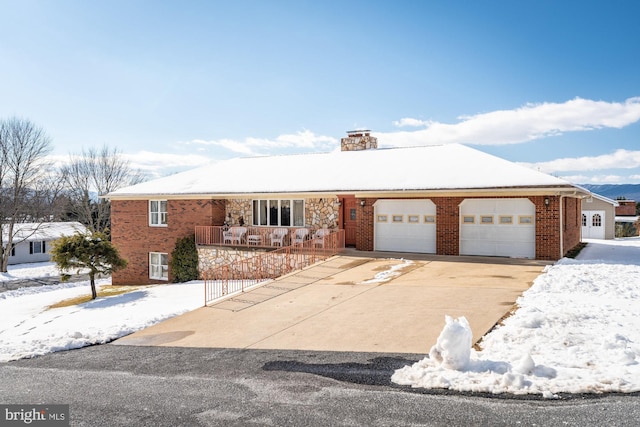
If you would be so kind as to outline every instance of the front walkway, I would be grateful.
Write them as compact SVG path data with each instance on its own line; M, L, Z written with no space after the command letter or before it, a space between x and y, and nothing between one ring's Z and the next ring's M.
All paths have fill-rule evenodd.
M474 333L474 340L478 340L496 324L513 306L518 296L529 287L548 262L471 257L448 257L424 256L398 271L400 275L387 281L375 280L376 274L388 272L391 267L404 265L405 261L399 258L384 258L385 254L352 252L348 255L335 256L324 262L270 282L266 285L219 303L187 313L115 341L118 345L151 345L222 348L273 349L416 353L426 353L435 342L444 324L444 316L466 316ZM383 257L374 258L363 254Z

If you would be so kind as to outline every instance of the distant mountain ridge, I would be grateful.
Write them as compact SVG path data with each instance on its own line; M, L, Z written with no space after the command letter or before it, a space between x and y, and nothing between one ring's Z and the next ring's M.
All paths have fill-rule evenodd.
M640 203L640 184L605 184L601 185L589 184L578 184L581 186L596 194L615 200L619 197L624 197L628 200L633 200Z

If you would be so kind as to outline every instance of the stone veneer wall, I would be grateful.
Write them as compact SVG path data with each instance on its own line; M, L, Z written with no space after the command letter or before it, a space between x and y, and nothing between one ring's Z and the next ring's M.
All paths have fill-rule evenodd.
M353 136L346 137L341 139L341 151L356 151L370 149L377 149L377 138L373 137L368 134L356 134Z
M323 228L336 229L338 226L340 206L338 198L310 198L305 200L305 227L312 227L316 229Z
M212 270L222 265L229 265L243 259L250 258L263 253L265 251L255 250L241 250L233 248L217 248L206 247L202 248L198 248L198 269L200 273L210 270Z
M241 217L245 226L252 225L252 218L253 208L251 199L229 199L227 202L225 220L231 225L239 225L241 222Z

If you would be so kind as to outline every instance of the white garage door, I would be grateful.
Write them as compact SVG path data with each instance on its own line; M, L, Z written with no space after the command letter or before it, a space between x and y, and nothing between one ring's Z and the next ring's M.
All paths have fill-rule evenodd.
M429 199L411 200L397 200L378 200L374 205L374 249L382 251L436 253L436 205Z
M605 211L583 211L582 216L582 238L601 239L605 239Z
M460 205L460 255L471 255L498 256L520 258L535 258L535 206L529 199L466 199Z

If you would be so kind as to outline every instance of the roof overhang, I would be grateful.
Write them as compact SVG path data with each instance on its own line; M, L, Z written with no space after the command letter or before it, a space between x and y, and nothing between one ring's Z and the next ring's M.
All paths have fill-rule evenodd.
M591 196L590 192L579 187L569 185L565 186L547 187L548 186L533 187L472 188L460 189L426 189L422 190L412 189L403 189L391 190L387 189L375 190L344 190L313 192L270 192L248 193L214 193L170 194L147 194L113 195L107 198L111 200L142 200L165 199L169 200L210 199L248 199L283 198L309 198L338 197L344 195L353 195L358 198L420 198L453 196L466 197L516 196L520 197L529 196L564 196L580 198L585 198Z

